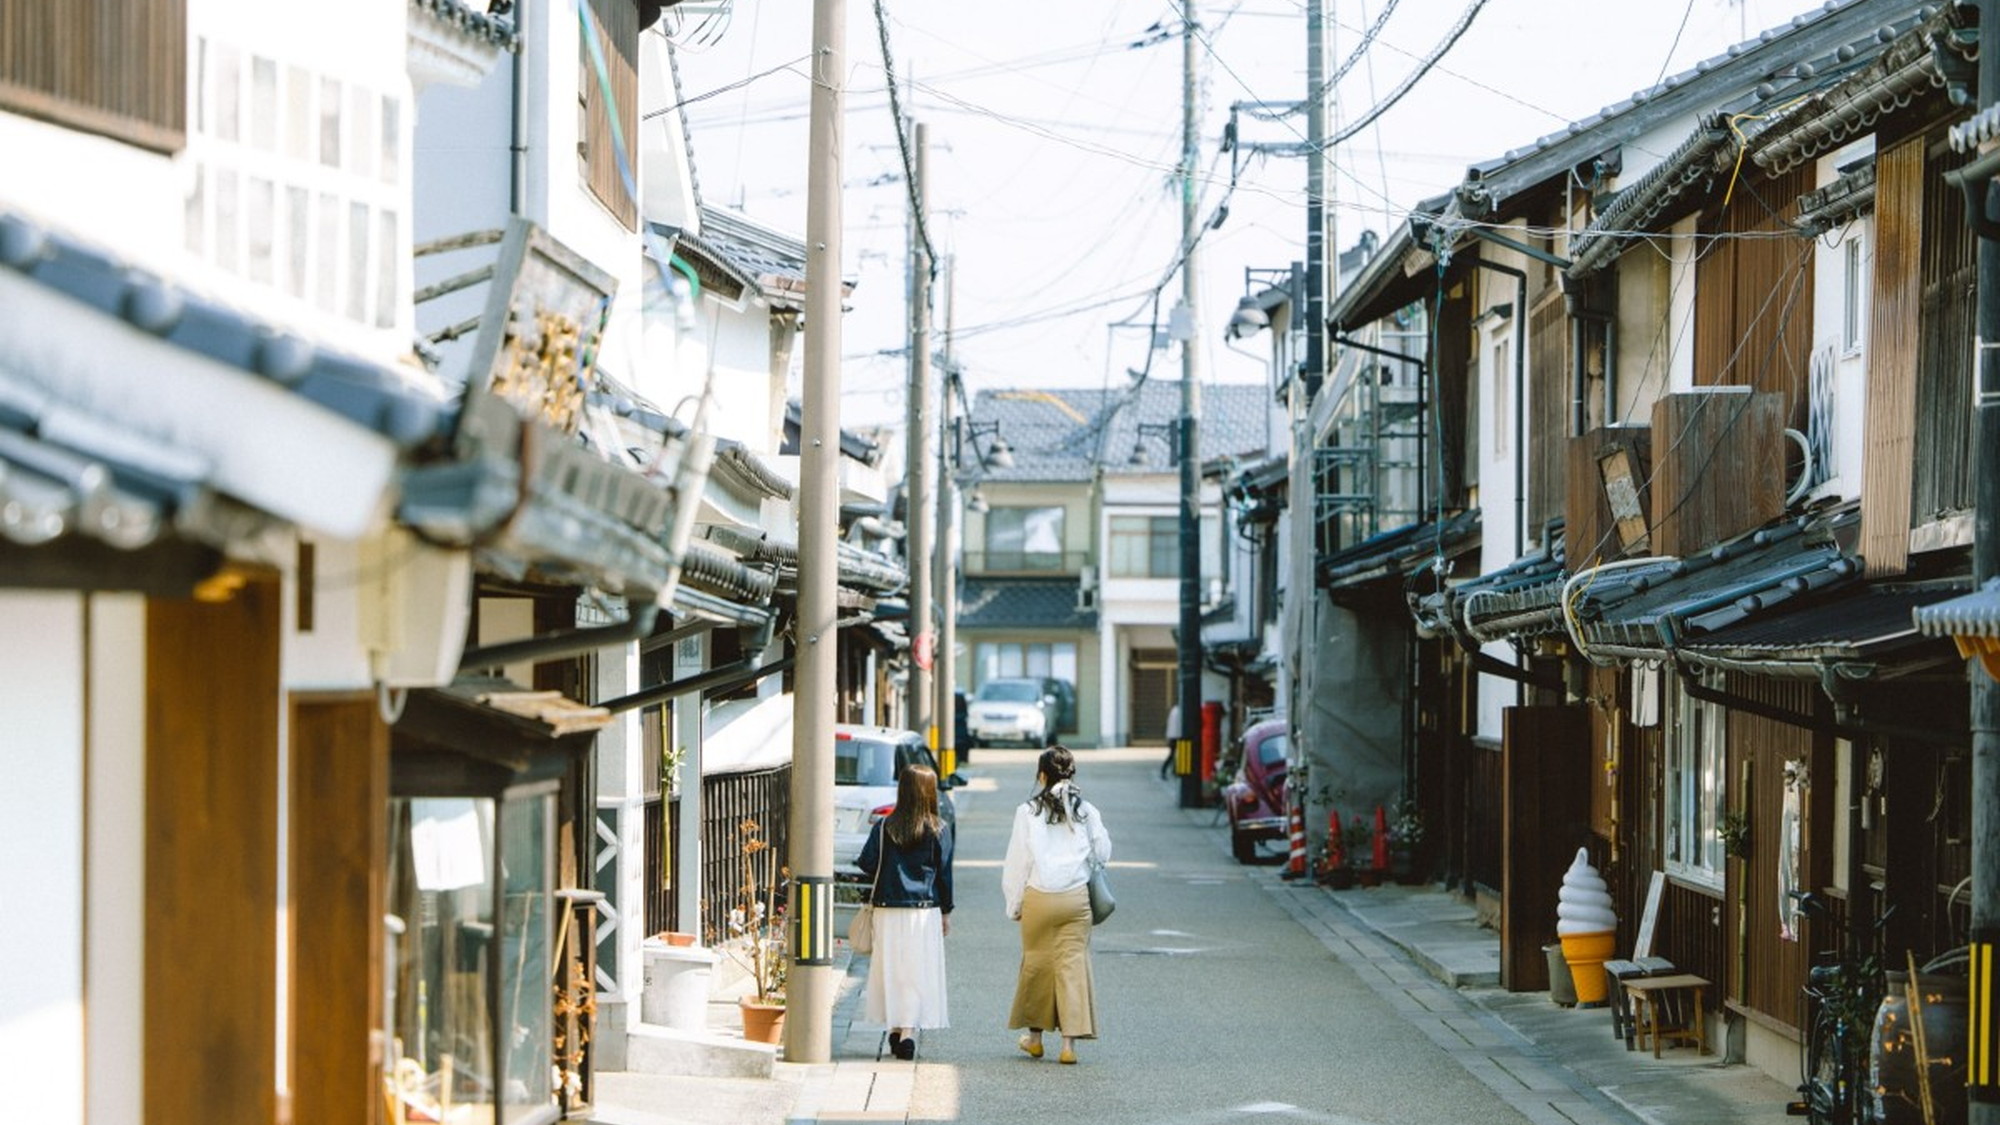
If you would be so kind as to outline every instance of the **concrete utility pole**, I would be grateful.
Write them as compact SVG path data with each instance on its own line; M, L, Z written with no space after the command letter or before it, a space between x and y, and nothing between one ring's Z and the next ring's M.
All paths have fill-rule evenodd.
M945 270L945 321L942 352L944 373L938 458L936 540L936 600L939 622L935 680L938 759L944 778L957 773L955 671L957 558L953 536L956 496L953 482L956 422L954 392L958 382L952 345L954 321L955 259L947 255Z
M1197 421L1199 415L1198 276L1196 193L1194 181L1199 144L1197 22L1195 0L1183 0L1183 141L1180 172L1182 203L1183 294L1178 329L1182 336L1182 405L1179 446L1181 477L1179 541L1181 561L1178 654L1178 731L1169 733L1175 738L1175 767L1180 779L1179 807L1192 808L1201 805L1202 787L1195 741L1201 728L1202 686L1200 507L1201 474Z
M905 556L909 574L909 630L912 656L908 696L908 725L935 745L931 675L936 643L932 612L929 471L927 444L931 423L930 398L930 317L932 261L925 241L927 196L927 127L920 122L914 126L914 173L910 187L912 210L910 228L908 317L909 321L909 372L906 413Z
M1327 225L1326 192L1326 112L1332 89L1321 89L1326 82L1324 0L1307 0L1307 254L1303 283L1303 306L1293 311L1302 326L1304 348L1298 369L1291 374L1287 404L1291 422L1292 444L1289 474L1290 535L1285 646L1289 659L1287 714L1294 756L1300 765L1311 761L1316 750L1312 706L1317 686L1314 660L1318 629L1316 573L1317 507L1314 438L1309 422L1312 402L1326 375ZM1307 784L1292 786L1292 799L1308 826L1314 825ZM1314 844L1320 838L1309 828Z
M837 573L842 225L842 179L846 0L814 0L809 126L804 368L800 432L799 558L792 791L788 825L792 877L789 905L791 935L784 1050L788 1062L830 1062L834 987L831 934L834 713L836 691Z

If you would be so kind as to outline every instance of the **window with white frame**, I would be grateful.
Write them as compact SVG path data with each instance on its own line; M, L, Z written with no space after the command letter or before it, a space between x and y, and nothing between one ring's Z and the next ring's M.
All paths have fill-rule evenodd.
M1111 577L1158 578L1176 577L1180 572L1179 553L1179 522L1176 516L1112 516L1109 521L1109 564Z
M1848 239L1843 246L1842 350L1850 354L1858 352L1862 345L1867 290L1865 239L1857 235Z
M1677 677L1673 696L1676 720L1666 740L1665 860L1668 873L1699 883L1719 887L1723 881L1725 850L1717 831L1726 801L1726 711L1718 705L1689 696Z
M1507 456L1509 447L1509 416L1512 408L1508 375L1510 367L1511 335L1497 333L1493 338L1490 354L1490 379L1492 408L1492 450L1495 456Z

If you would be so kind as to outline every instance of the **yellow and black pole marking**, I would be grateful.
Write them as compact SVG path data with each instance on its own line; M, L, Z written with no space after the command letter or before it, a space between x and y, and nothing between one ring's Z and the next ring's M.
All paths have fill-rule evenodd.
M1981 1102L2000 1102L2000 1023L1996 1023L1996 952L2000 950L2000 930L1984 928L1974 933L1969 948L1969 980L1967 1093L1971 1100Z
M834 885L831 876L800 876L793 879L793 902L790 943L795 963L808 966L832 964L832 947L831 920Z
M1196 771L1195 744L1192 739L1181 738L1174 741L1175 767L1176 775L1182 777L1192 776Z

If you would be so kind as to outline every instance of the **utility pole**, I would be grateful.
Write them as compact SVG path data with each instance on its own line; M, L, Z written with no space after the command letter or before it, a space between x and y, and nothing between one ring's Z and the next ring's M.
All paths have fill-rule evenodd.
M945 321L942 352L943 380L938 458L936 538L936 600L939 622L935 680L938 760L945 779L957 773L955 656L957 556L953 536L956 499L953 477L956 450L955 391L959 384L952 344L955 307L955 258L947 255L945 269Z
M1303 329L1303 358L1291 377L1287 403L1293 428L1289 479L1291 578L1286 590L1293 609L1287 616L1286 647L1292 659L1287 716L1294 754L1301 765L1311 762L1318 748L1312 703L1317 691L1316 663L1318 636L1316 561L1318 532L1314 437L1310 424L1311 405L1326 375L1327 240L1326 109L1333 92L1326 86L1324 0L1307 0L1307 227L1303 309L1297 310ZM1311 815L1310 784L1291 786L1292 799L1308 827L1323 818Z
M910 227L908 320L909 364L906 419L905 554L909 576L909 628L912 658L908 694L908 724L934 746L938 744L932 718L931 670L937 648L932 616L929 469L927 444L931 422L930 399L930 315L932 262L926 241L927 171L927 127L920 122L914 126L914 172L910 186L912 210Z
M834 713L836 690L838 483L840 372L843 134L846 0L814 0L809 127L804 365L800 436L798 619L795 624L796 671L792 787L788 823L792 880L789 898L790 938L784 1057L798 1063L830 1062L834 989L831 934Z
M2000 948L2000 686L1976 658L1968 661L1972 746L1970 939L1977 964L1983 963L1989 973L1973 973L1969 999L1975 1020L1968 1028L1968 1042L1981 1045L1968 1082L1968 1125L2000 1125L2000 1084L1993 1083L1991 1037L1997 1025L1993 1009L1996 994L1990 972L1995 951ZM2000 242L1982 236L1977 243L1975 415L1975 527L1973 561L1975 591L2000 573L2000 355L1995 349L2000 337ZM1993 107L2000 98L2000 0L1981 0L1977 98L1981 107ZM1996 188L1990 179L1976 193L1981 220L1993 216Z
M1182 204L1182 300L1177 327L1182 349L1182 404L1179 447L1181 476L1179 539L1181 561L1178 654L1178 731L1170 732L1175 738L1175 767L1180 779L1179 807L1198 808L1202 801L1202 787L1195 741L1201 726L1202 687L1200 508L1201 473L1197 421L1199 415L1198 276L1196 193L1194 181L1199 145L1197 23L1195 0L1183 0L1183 139L1180 173Z

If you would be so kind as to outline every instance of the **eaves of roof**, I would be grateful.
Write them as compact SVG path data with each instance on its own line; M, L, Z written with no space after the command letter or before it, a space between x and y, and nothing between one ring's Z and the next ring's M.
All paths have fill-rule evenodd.
M1884 663L1909 661L1929 640L1918 628L1913 617L1931 607L1947 603L1966 591L1965 583L1920 585L1885 583L1857 583L1830 597L1802 605L1791 604L1775 612L1720 629L1682 646L1677 653L1695 663L1719 667L1752 668L1769 671L1781 665L1801 666L1796 674L1803 675L1830 664L1852 677L1868 674ZM1938 657L1949 658L1951 647L1932 642L1928 646Z
M1771 29L1610 106L1498 158L1473 165L1461 191L1496 206L1530 188L1641 137L1668 122L1715 108L1718 95L1761 84L1769 91L1758 90L1765 101L1791 96L1793 91L1816 83L1814 72L1798 73L1796 63L1827 57L1866 38L1911 11L1909 0L1830 0L1820 11L1800 14L1782 27Z
M1696 130L1673 154L1611 198L1571 243L1569 276L1582 279L1613 261L1631 233L1656 231L1687 208L1675 205L1691 198L1693 206L1699 203L1716 179L1734 167L1736 156L1730 125L1721 113L1705 114Z
M1478 509L1459 512L1442 520L1408 525L1379 534L1321 559L1317 567L1320 587L1330 591L1347 590L1390 579L1399 581L1438 555L1454 556L1477 543L1481 523Z
M1823 81L1808 60L1833 61L1896 22L1909 19L1910 0L1831 0L1818 12L1803 14L1723 53L1527 145L1469 167L1463 182L1448 195L1419 203L1411 213L1439 220L1435 225L1449 231L1460 220L1487 221L1504 212L1511 200L1555 177L1609 158L1624 146L1678 119L1718 110L1735 111L1791 97ZM1403 224L1396 224L1383 251L1331 306L1327 319L1334 331L1353 331L1402 307L1436 286L1430 274L1436 258Z
M1918 609L1913 614L1916 627L1928 637L2000 638L2000 578L1988 578L1977 590Z
M1861 581L1862 564L1839 545L1840 532L1859 518L1850 508L1827 514L1808 514L1786 518L1691 557L1575 575L1569 584L1584 583L1572 596L1577 632L1589 656L1660 660L1706 635L1772 611L1778 606Z
M497 18L485 12L476 10L459 0L409 0L411 7L426 13L441 24L450 27L471 38L490 43L510 52L519 50L520 38L512 20Z
M746 293L764 297L763 289L754 278L733 260L724 248L715 245L690 232L677 228L656 225L655 229L670 239L671 251L687 260L701 280L703 287L730 301L739 300Z
M1978 29L1965 27L1967 17L1958 5L1947 3L1921 22L1898 33L1874 59L1834 83L1773 111L1758 129L1748 148L1751 159L1768 173L1780 174L1865 132L1882 116L1909 105L1915 98L1954 82L1974 82L1978 45Z
M1793 225L1804 237L1813 237L1843 225L1856 217L1873 211L1877 192L1877 167L1872 161L1840 176L1830 183L1800 196Z
M1053 578L965 579L958 603L958 624L960 628L995 629L1060 629L1093 630L1097 625L1097 611L1079 608L1080 578L1068 576Z

